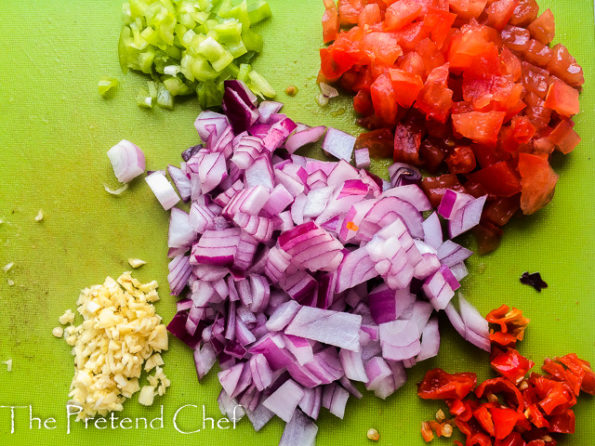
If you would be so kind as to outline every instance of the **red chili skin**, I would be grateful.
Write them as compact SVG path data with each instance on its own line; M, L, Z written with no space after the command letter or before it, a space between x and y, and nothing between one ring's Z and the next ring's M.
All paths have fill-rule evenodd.
M569 386L566 383L553 380L536 374L532 374L529 380L530 385L535 389L537 395L540 399L538 404L546 415L557 414L564 412L576 404L576 398Z
M511 434L520 418L524 416L516 411L508 408L499 408L495 407L490 410L495 430L494 437L499 440L506 438L507 436Z
M473 373L465 373L449 374L440 369L432 369L426 373L425 377L418 385L418 395L423 399L439 399L443 400L454 399L464 399L473 389L477 382L477 376Z
M528 372L534 365L534 363L521 355L515 349L509 349L505 351L494 349L492 354L492 358L490 364L493 370L495 371L500 375L508 379L516 384L521 381Z
M519 389L510 380L503 378L493 378L485 381L475 389L475 395L479 398L492 394L496 395L501 394L503 395L509 407L515 407L518 412L522 411L524 407L524 399Z
M492 442L489 436L488 436L483 433L477 433L469 437L468 437L466 442L466 446L492 446Z
M526 444L522 437L520 433L516 432L513 432L504 439L498 439L494 442L494 446L526 446Z

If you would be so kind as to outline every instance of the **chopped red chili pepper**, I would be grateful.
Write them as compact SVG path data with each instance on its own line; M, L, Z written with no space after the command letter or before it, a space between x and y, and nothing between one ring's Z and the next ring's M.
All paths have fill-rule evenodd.
M473 416L485 431L491 436L495 436L495 428L494 423L490 409L494 407L494 405L490 403L485 403L487 404L483 404L473 412Z
M514 349L509 349L505 351L494 349L492 354L492 358L490 364L492 368L499 374L517 384L523 379L528 372L534 365L532 361L524 357Z
M571 434L575 432L575 416L574 412L570 408L567 411L561 414L549 416L550 432L562 433Z
M466 437L465 446L556 446L556 440L549 434L556 433L575 433L575 415L572 408L576 403L581 390L587 393L595 394L595 375L589 363L572 354L545 360L542 369L548 375L544 376L534 373L525 377L534 364L513 348L515 343L522 339L529 320L523 316L520 310L504 305L488 314L487 321L495 325L490 332L492 347L490 365L501 377L489 379L476 386L476 376L472 373L449 374L441 369L430 370L418 386L418 395L425 399L444 399L454 420L441 423L444 416L422 424L422 436L428 441L435 436L450 436L454 424ZM455 441L455 445L462 446L460 442Z
M462 399L472 391L477 382L477 376L473 373L465 373L449 374L438 368L427 372L422 382L418 383L418 395L423 399Z
M515 308L510 309L507 305L503 305L497 309L490 312L486 317L487 321L490 323L499 325L502 333L510 333L514 335L517 340L522 341L524 337L524 332L530 320L522 315L522 311Z
M428 422L422 422L421 430L421 434L423 439L426 443L431 441L434 439L434 435L430 426Z
M492 394L497 395L502 394L509 407L515 407L517 411L522 411L524 407L524 399L519 389L510 381L504 378L493 378L485 381L476 388L475 395L479 398Z
M490 410L494 426L495 432L493 436L497 439L504 439L510 434L511 434L522 415L516 411L508 408L501 408L495 407Z
M492 443L490 437L482 433L477 433L472 436L467 438L466 445L467 446L492 446Z
M549 429L549 423L544 416L542 412L536 404L532 404L527 407L524 413L526 418L537 428L544 428L544 427Z
M525 446L526 444L522 437L520 433L516 432L513 432L504 439L497 439L494 444L494 446Z

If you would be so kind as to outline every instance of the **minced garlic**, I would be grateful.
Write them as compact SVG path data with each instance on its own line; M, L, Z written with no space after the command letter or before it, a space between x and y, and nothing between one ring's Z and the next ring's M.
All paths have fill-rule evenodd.
M83 289L77 302L79 312L85 320L78 326L70 325L64 331L64 337L67 343L73 346L72 352L75 357L75 371L69 394L72 403L82 407L78 419L93 417L97 414L103 416L112 411L121 411L125 400L141 389L139 381L144 362L148 371L156 367L155 375L149 376L149 386L144 386L140 398L142 404L151 402L156 394L163 395L169 383L161 367L163 360L158 353L168 349L167 332L152 304L159 299L156 281L144 284L131 277L130 272L126 272L115 281L108 276L103 284ZM61 323L73 322L68 310L60 319ZM149 387L153 390L144 390Z
M65 325L73 322L75 317L75 315L71 309L67 309L63 315L58 318L60 324Z

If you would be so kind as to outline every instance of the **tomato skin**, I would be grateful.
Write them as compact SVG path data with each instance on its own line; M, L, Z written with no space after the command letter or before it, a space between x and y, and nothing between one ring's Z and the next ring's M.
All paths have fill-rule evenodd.
M365 5L358 18L358 26L362 28L366 25L376 25L382 21L382 17L380 8L377 3L372 3Z
M528 46L529 42L531 38L530 32L524 28L508 25L501 31L501 35L504 45L513 50L519 52L525 51Z
M364 6L362 0L338 0L338 9L340 24L343 25L353 25L358 23L358 19L361 12Z
M485 112L474 111L465 113L452 114L453 129L459 134L480 144L495 145L498 140L498 134L503 123L506 113L497 111Z
M460 17L466 19L478 18L484 10L487 4L487 0L449 0L450 9Z
M377 115L386 125L391 126L395 124L397 113L397 107L396 96L390 79L388 75L382 74L372 83L370 91L374 109Z
M499 197L492 200L489 200L484 209L483 215L486 220L498 226L505 226L518 211L520 207L519 195L515 195L510 197Z
M555 80L549 87L545 103L545 107L552 109L562 116L566 117L570 117L580 112L579 93L576 89L559 80Z
M398 123L396 126L394 136L394 145L393 160L396 162L402 162L416 166L421 166L420 153L420 148L423 135L421 130L414 125L409 123Z
M580 136L574 131L573 126L574 123L568 119L563 119L555 127L548 136L549 139L561 153L566 154L572 152L581 140Z
M547 9L527 27L534 38L546 45L550 43L555 36L555 21L554 16L550 9Z
M388 158L393 155L394 143L394 139L392 131L386 127L368 132L362 133L356 138L355 149L368 148L371 157L380 158Z
M482 185L489 195L497 197L510 197L521 192L521 183L516 174L507 162L501 161L479 170L468 175L469 179Z
M485 9L488 17L487 24L499 30L503 29L507 24L512 16L515 9L519 5L519 0L496 0Z
M392 4L388 7L385 13L385 19L384 26L387 31L397 31L415 20L419 16L422 11L422 7L417 0L400 0Z
M447 122L449 112L452 106L452 99L453 91L449 89L447 85L449 70L448 63L434 69L428 76L414 106L419 110L425 114L427 118L431 118L443 123Z
M388 70L388 73L395 92L396 100L401 107L408 108L413 104L423 86L423 81L419 75L410 73L401 69L393 68Z
M445 174L435 177L426 177L422 179L421 186L431 202L432 206L437 207L439 204L447 189L452 189L458 192L465 192L465 188L460 183L456 175L452 174Z
M374 110L371 97L369 91L362 89L357 92L357 93L354 97L353 102L354 108L357 113L362 116L368 116L373 114Z
M322 18L323 36L323 42L328 43L336 39L338 34L339 28L339 20L337 7L335 4L334 0L324 0L325 11Z
M518 157L518 164L517 168L521 178L521 199L520 203L523 214L528 215L533 214L547 204L553 197L558 177L549 164L547 159L540 156L524 153L520 153Z
M425 169L432 173L436 173L439 169L446 157L446 153L438 144L433 142L431 138L425 138L422 142L419 153L424 165Z
M472 150L469 146L459 146L454 148L453 152L445 159L451 173L458 174L465 174L470 172L474 170L476 166L476 162L474 154Z

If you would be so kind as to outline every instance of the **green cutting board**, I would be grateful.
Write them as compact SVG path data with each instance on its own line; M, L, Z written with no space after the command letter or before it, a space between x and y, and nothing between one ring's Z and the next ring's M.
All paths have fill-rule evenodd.
M0 406L32 406L35 418L56 418L55 429L38 429L36 421L30 426L28 409L15 409L15 432L11 434L10 408L0 408L0 445L161 445L165 444L222 445L277 445L283 425L276 419L257 434L246 420L234 430L207 429L187 436L176 431L171 421L176 410L188 403L199 407L185 409L179 420L181 430L197 429L202 421L201 405L209 417L220 417L216 402L219 386L214 372L198 384L190 350L173 338L164 369L173 382L167 394L148 409L139 405L135 395L119 416L157 418L163 404L164 424L156 429L98 429L77 424L68 434L65 406L74 366L69 347L50 333L66 308L74 309L79 290L129 269L126 258L139 257L149 263L133 274L142 280L157 279L162 286L158 311L167 322L175 312L175 299L167 293L167 217L141 177L133 182L130 189L117 198L106 194L102 183L117 186L105 152L120 139L130 139L145 151L148 169L161 169L168 163L179 163L179 152L199 141L192 124L199 111L195 99L179 104L174 111L139 109L135 103L136 92L146 81L140 75L120 73L116 51L121 19L121 0L1 0L0 11L0 220L0 265L15 262L8 274L0 270L0 361L12 358L12 373L0 365ZM565 43L583 66L587 82L581 98L582 112L575 120L584 142L567 157L555 156L554 165L561 176L553 203L532 217L516 218L506 229L501 248L487 257L472 257L462 291L483 314L505 302L523 309L532 322L519 350L540 365L545 357L574 352L595 362L594 222L592 149L595 142L595 97L593 1L589 0L541 0L541 6L553 9L557 20L557 40ZM325 109L315 104L322 4L320 0L270 0L274 18L260 27L266 46L256 65L278 91L288 116L310 125L325 124L358 133L349 98L336 99ZM476 371L481 380L490 376L487 354L467 345L441 320L443 340L440 355L409 370L409 383L384 402L366 394L362 400L349 400L344 421L323 410L319 422L318 445L366 445L366 430L373 426L380 432L382 445L421 445L420 421L431 418L440 404L418 400L414 387L427 369L438 366L450 371ZM595 404L587 396L576 405L577 433L561 445L592 446L595 436ZM116 76L122 84L111 99L104 100L97 93L97 81L104 75ZM525 271L539 271L550 286L541 293L519 283L518 277ZM300 91L293 99L282 93L288 85L296 85ZM33 220L40 208L46 216L42 223ZM434 444L452 444L440 439Z

